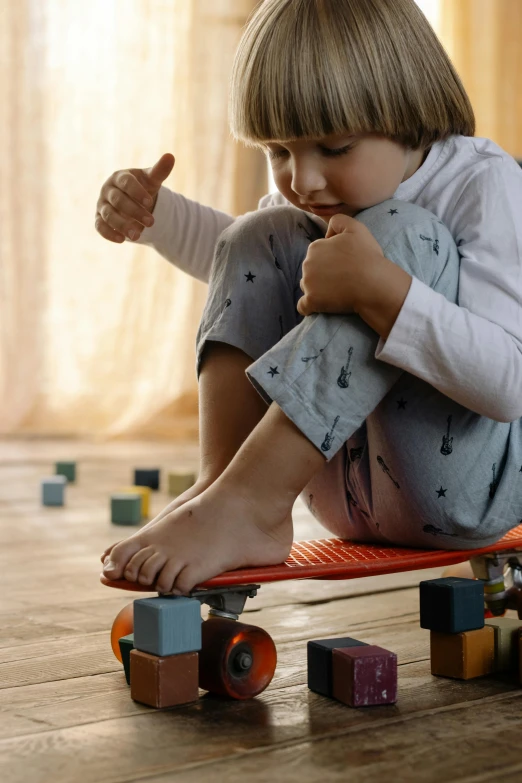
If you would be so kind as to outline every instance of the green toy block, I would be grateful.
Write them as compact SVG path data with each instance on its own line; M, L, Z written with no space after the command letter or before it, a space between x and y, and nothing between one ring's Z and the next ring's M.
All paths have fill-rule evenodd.
M137 494L126 494L122 493L111 495L111 523L121 525L139 525L142 519L141 508L141 497Z
M134 649L134 634L132 633L123 637L118 640L123 665L127 684L130 685L130 654L132 649Z
M76 462L55 462L55 473L58 475L62 475L66 477L69 482L75 482L76 478Z

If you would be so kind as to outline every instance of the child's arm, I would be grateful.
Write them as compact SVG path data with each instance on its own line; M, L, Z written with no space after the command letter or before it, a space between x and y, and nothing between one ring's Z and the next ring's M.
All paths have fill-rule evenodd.
M453 232L461 258L458 304L454 304L414 277L405 301L386 342L381 337L375 354L376 358L399 367L424 380L458 403L484 416L498 421L511 422L522 416L522 170L501 160L496 160L481 170L466 186L453 211L457 232Z

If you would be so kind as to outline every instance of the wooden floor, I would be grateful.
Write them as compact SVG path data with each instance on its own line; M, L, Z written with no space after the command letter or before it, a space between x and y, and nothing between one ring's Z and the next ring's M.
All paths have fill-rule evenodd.
M123 673L109 646L109 630L115 614L131 597L98 583L100 551L122 534L109 523L108 494L131 480L133 466L160 466L164 471L198 467L197 444L112 443L108 445L55 441L10 441L0 442L0 780L6 783L119 783L125 781L212 783L346 781L414 782L522 780L522 691L512 682L490 677L466 683L429 675L429 633L419 628L418 581L440 575L440 569L341 582L296 582L263 586L241 619L263 627L275 638L279 662L272 684L258 698L242 702L203 696L198 703L160 712L131 701ZM348 635L396 651L399 661L399 699L395 706L352 709L308 691L306 684L306 642L310 639ZM40 504L40 478L52 473L57 459L78 459L78 482L69 488L66 508L43 508ZM323 531L299 499L295 505L296 538L324 537ZM153 513L160 511L169 499L163 492L154 494Z

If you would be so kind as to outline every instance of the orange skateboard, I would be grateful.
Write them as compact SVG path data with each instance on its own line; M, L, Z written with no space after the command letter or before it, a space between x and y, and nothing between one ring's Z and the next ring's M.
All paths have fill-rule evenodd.
M245 698L256 695L268 685L275 669L276 657L273 642L263 629L237 622L248 597L255 597L261 584L296 579L316 579L337 580L451 565L470 560L475 577L484 583L487 616L502 616L509 607L519 611L519 590L522 586L522 524L506 534L500 541L481 549L465 550L426 550L369 544L358 544L336 538L295 542L287 560L280 565L245 568L223 573L196 586L189 595L210 606L209 619L202 624L202 649L200 653L200 685L207 690L237 698ZM115 653L119 658L118 639L133 631L130 607L126 607L115 620L111 636ZM120 580L112 581L101 576L102 583L108 586L138 592L154 592L154 587ZM239 679L233 673L238 666L243 669L241 693L237 692ZM519 613L522 618L522 598Z

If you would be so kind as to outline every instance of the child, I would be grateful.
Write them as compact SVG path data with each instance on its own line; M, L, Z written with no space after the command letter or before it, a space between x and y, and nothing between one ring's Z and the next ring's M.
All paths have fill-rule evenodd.
M130 226L143 230L143 197L156 196L153 228L145 229L140 240L195 277L209 281L208 297L197 337L197 371L200 387L201 481L144 528L105 551L103 575L153 585L161 592L188 593L195 585L223 571L245 566L280 563L288 555L293 537L291 510L300 492L317 519L334 535L359 541L454 549L477 548L493 543L522 520L522 240L522 171L508 154L488 139L474 138L474 116L463 87L448 58L414 0L264 0L247 24L235 59L231 90L231 126L236 138L268 151L278 192L262 198L259 211L235 219L159 187L174 163L169 155L145 172L117 172L103 186L98 205L97 229L105 237L119 242Z

